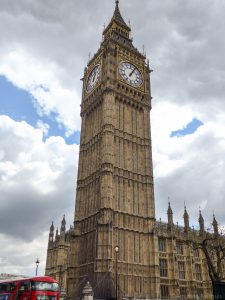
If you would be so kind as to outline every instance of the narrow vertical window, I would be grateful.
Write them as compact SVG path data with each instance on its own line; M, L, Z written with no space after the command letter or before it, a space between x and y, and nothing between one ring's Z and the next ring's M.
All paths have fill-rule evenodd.
M162 277L166 277L168 276L168 272L167 261L166 259L161 259L159 260L160 276Z
M184 262L179 261L178 263L178 267L179 279L185 279L185 266Z
M203 300L204 298L203 299L204 294L203 296L203 290L199 288L197 289L197 293L198 299L202 300L201 299Z
M183 255L183 244L181 242L177 242L176 248L177 250L177 254Z
M159 252L166 252L166 240L163 238L159 238L158 241L158 246Z
M166 285L161 285L160 287L161 295L161 299L169 299L169 287Z
M200 264L196 264L195 266L196 280L201 281L202 279L201 269L201 265Z
M187 299L187 288L185 287L180 287L180 298L183 299Z
M198 248L194 248L194 255L195 257L199 257L199 249Z

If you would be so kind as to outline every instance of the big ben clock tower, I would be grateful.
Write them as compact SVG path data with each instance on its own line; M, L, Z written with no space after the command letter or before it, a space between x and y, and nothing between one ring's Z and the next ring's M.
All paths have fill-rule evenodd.
M84 285L89 281L94 291L95 298L115 298L117 289L119 298L126 297L150 298L156 296L157 275L155 257L156 248L153 232L155 217L153 183L150 126L151 95L150 88L150 70L145 57L133 45L130 35L131 29L124 21L119 10L119 1L117 1L113 17L103 33L103 40L99 50L89 62L83 77L83 92L81 108L82 124L76 199L75 219L70 251L67 285L69 293L79 296Z

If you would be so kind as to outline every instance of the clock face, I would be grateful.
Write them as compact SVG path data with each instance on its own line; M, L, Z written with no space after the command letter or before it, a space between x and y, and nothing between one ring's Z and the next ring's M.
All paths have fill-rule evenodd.
M96 65L92 71L91 72L87 80L86 87L87 92L88 92L92 91L98 81L100 77L100 65Z
M143 81L143 77L141 73L138 68L134 65L128 62L121 62L119 66L119 72L123 79L130 85L135 87L139 87L142 83Z

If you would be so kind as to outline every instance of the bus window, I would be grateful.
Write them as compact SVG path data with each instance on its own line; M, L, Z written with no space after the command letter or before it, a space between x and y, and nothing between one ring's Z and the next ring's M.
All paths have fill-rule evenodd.
M8 292L7 291L8 284L3 283L1 284L0 285L0 293L4 292Z
M38 281L36 282L32 282L31 284L32 290L41 291L55 291L53 292L59 291L59 287L58 283L50 282L44 282Z
M5 292L10 292L15 290L16 286L14 283L0 283L0 293Z
M15 290L16 286L13 282L9 283L5 282L4 283L0 283L0 300L9 300L11 293L12 295L13 290Z
M27 281L23 282L19 289L19 293L25 292L26 290L26 292L31 290L31 282L30 281Z

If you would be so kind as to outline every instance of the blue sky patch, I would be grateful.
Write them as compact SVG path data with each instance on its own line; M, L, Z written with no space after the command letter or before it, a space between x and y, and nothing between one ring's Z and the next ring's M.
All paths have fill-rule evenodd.
M73 143L78 144L80 144L80 131L75 131L72 135L68 137L64 137L64 140L65 138L67 144L75 144Z
M25 90L19 88L15 86L10 82L3 76L0 76L0 115L7 115L11 118L16 121L25 121L34 127L36 127L37 122L40 121L49 125L49 129L48 134L43 138L45 139L51 136L62 136L65 140L67 144L80 144L80 132L78 131L74 132L71 136L67 137L65 135L65 129L62 125L61 127L56 120L56 114L52 112L50 116L44 115L40 116L35 108L34 99L30 93Z
M203 122L195 118L193 118L192 121L187 124L184 128L174 131L171 132L170 137L182 137L189 134L193 134L198 128L204 124Z
M3 76L0 76L0 115L7 115L11 118L16 121L21 121L23 120L30 124L30 125L35 126L36 122L40 118L37 113L33 106L31 94L22 89L17 88L11 83Z

